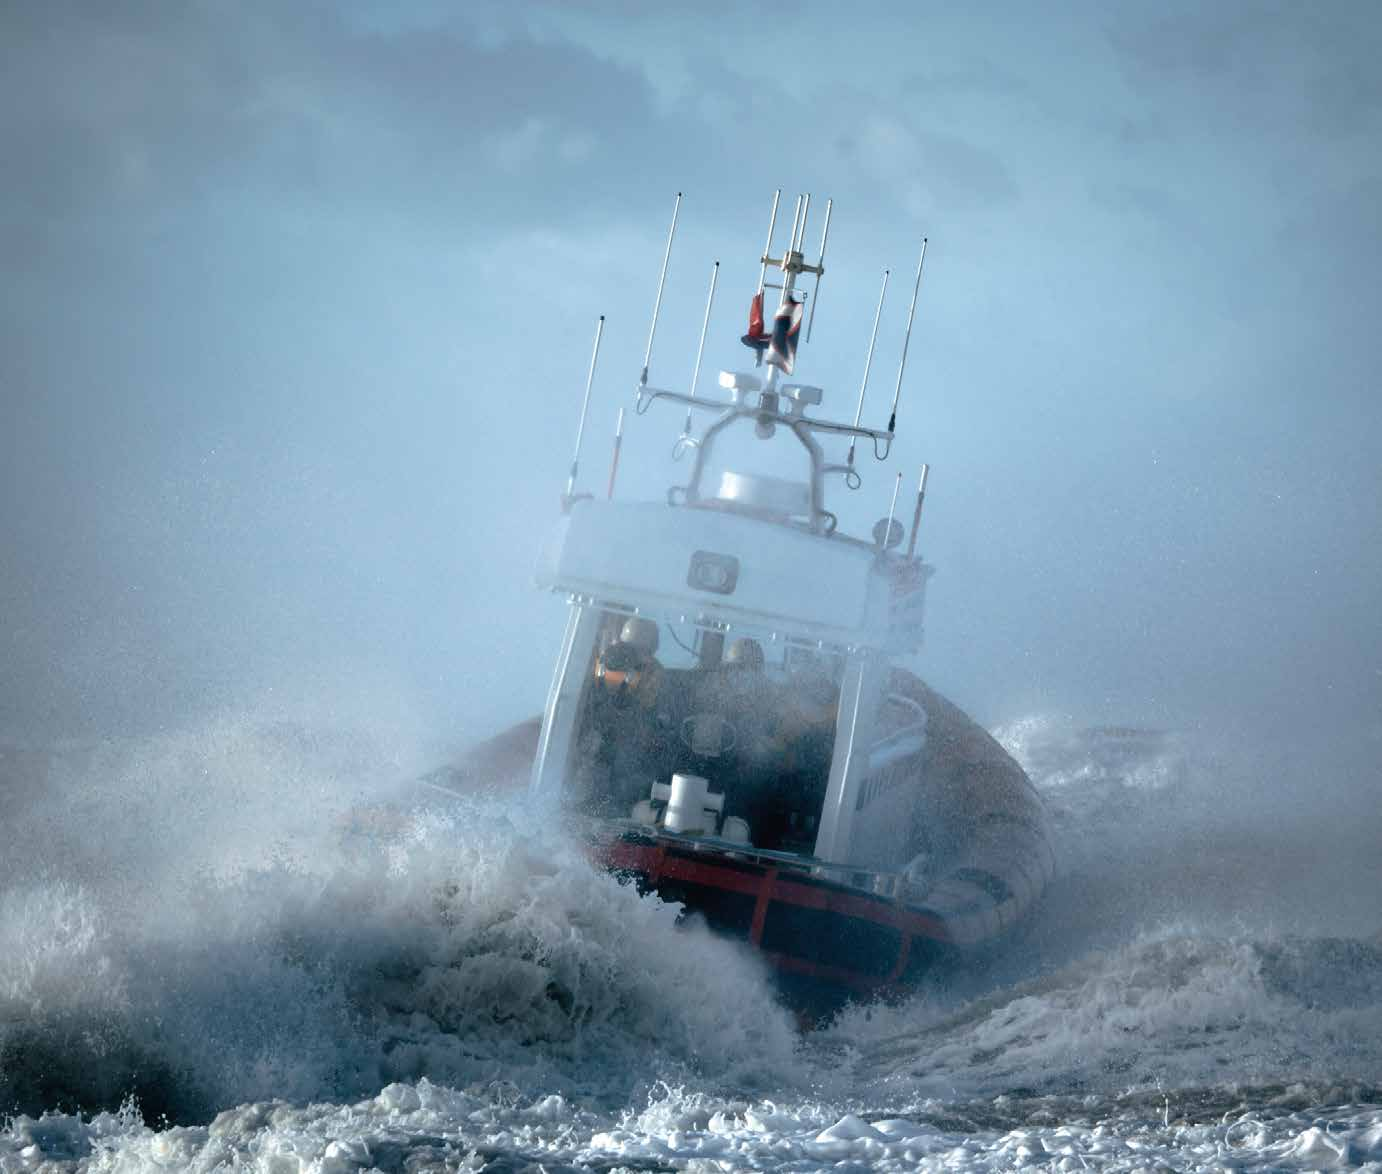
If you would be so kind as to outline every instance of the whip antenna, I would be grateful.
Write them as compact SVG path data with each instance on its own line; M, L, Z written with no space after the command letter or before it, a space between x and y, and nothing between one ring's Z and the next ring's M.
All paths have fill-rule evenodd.
M578 467L584 429L586 423L597 360L600 347L605 318L602 314L598 320L591 360L583 400L574 452L565 493L565 499L568 505L573 497L578 471Z
M716 260L713 266L701 333L689 392L689 399L695 401L699 374L716 287L720 262ZM689 403L687 413L683 436L688 437L691 432L693 420L691 407Z
M612 499L619 462L624 425L625 409L621 406L618 411L607 489L607 499Z
M788 246L780 263L785 272L787 268L787 263L791 253L795 248L801 217L803 196L799 194L796 201L792 226L789 238ZM786 298L785 282L775 287L783 290L783 299Z
M678 192L676 198L659 279L652 321L640 381L640 387L647 386L651 355L663 293L672 244L683 193Z
M923 238L912 298L908 314L906 330L893 401L887 431L891 434L895 433L896 415L914 317L927 247L927 238Z
M918 488L906 558L911 559L914 554L923 506L929 469L929 465L924 463L921 467L920 480Z
M816 271L816 279L814 288L812 292L811 308L807 323L805 342L810 341L816 306L818 298L821 278L824 271L823 264L828 236L833 200L828 198Z
M896 477L888 515L877 522L873 530L873 536L881 554L901 541L902 533L901 527L895 518L897 501L901 483L902 475L899 471Z
M890 271L885 268L869 346L853 425L856 430L859 428L867 385L874 353L884 299L886 293ZM847 464L853 466L857 436L851 436Z
M767 239L762 256L760 271L760 277L756 293L762 294L765 286L767 265L770 256L776 218L781 192L780 188L775 190L770 216L770 222Z

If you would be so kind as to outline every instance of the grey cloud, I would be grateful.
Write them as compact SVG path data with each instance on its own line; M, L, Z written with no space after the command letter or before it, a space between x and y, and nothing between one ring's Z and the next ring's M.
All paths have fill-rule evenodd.
M1137 9L1120 9L1112 11L1109 41L1129 70L1154 75L1221 77L1236 67L1261 28L1270 18L1271 5L1248 6L1222 5L1209 9L1197 5L1193 9L1185 7L1156 8L1146 17Z
M956 95L985 97L994 95L1006 97L1021 96L1025 99L1039 101L1040 97L1028 81L1013 71L1002 68L993 61L984 60L961 66L944 63L913 73L903 81L902 90L905 95L923 100L950 97Z
M450 714L538 695L557 611L526 594L528 552L564 471L592 313L610 310L599 411L627 398L617 370L637 371L671 193L688 191L659 360L692 351L711 247L758 249L771 187L836 196L836 253L808 369L831 391L857 377L879 262L908 268L920 232L935 244L910 372L902 459L933 459L938 476L924 538L942 568L933 599L929 661L939 682L992 715L1038 680L1043 702L1111 720L1224 706L1235 689L1268 697L1312 646L1311 673L1352 672L1373 653L1382 570L1358 545L1377 528L1377 245L1377 168L1367 138L1377 97L1365 64L1380 21L1362 8L1077 8L1030 38L1010 22L955 9L940 28L905 5L842 47L838 12L805 4L791 26L809 73L718 49L734 16L612 5L583 10L569 29L531 5L398 8L300 4L9 5L0 42L0 151L13 160L0 203L10 280L0 292L0 477L1 726L37 709L151 721L297 665L366 663L414 682ZM741 327L727 274L706 362L722 361ZM629 469L661 443L652 417L630 424ZM906 299L892 294L883 336L895 346ZM677 86L655 86L662 53L675 58Z
M686 124L669 131L639 74L592 58L574 47L511 41L497 48L471 40L468 27L361 28L334 6L212 5L189 10L71 10L57 23L31 16L5 40L0 149L25 163L4 198L9 224L67 218L123 203L136 210L261 185L320 204L364 197L423 213L476 214L513 221L559 206L554 174L585 187L622 154L622 141L638 141L652 166L675 150L703 148ZM495 170L532 181L507 188L501 200L491 195Z
M917 118L902 112L880 110L875 102L839 102L832 110L826 129L835 173L853 174L892 193L915 212L940 208L990 208L1015 200L1020 192L1011 163L967 138L921 126Z
M1118 213L1130 211L1138 214L1158 226L1189 236L1196 236L1201 230L1185 203L1168 190L1148 185L1100 179L1091 183L1088 190L1092 201L1102 208Z

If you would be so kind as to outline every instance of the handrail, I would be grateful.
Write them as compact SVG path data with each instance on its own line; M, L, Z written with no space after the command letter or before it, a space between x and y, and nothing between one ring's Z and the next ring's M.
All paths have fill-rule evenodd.
M747 405L740 402L695 398L669 390L641 386L636 389L636 410L641 416L654 400L663 399L704 410L731 410L755 416L763 415L785 424L801 423L816 431L867 438L877 441L894 439L894 432L833 422L788 412Z
M926 745L925 726L910 726L875 743L867 752L868 775L872 775L904 759L919 753Z
M902 693L891 692L884 699L884 703L894 703L909 709L919 717L921 724L925 725L928 719L926 708L914 699Z
M636 410L641 414L658 399L687 405L688 412L697 409L718 411L719 417L706 428L695 447L694 463L686 486L674 486L668 495L671 502L679 496L684 504L695 504L701 500L700 486L715 439L735 421L752 420L762 436L768 436L778 423L786 427L806 449L810 466L810 529L813 534L832 534L835 528L835 517L825 509L824 478L828 473L842 472L849 478L850 468L826 464L824 453L814 434L818 432L891 441L892 433L816 419L774 407L750 406L738 398L732 402L700 400L680 393L639 385L636 395ZM772 402L780 402L774 393Z

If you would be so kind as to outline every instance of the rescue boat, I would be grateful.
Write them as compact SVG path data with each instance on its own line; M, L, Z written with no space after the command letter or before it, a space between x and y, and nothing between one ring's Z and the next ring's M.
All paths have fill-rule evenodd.
M885 272L853 423L824 416L822 388L793 380L799 343L809 337L828 244L831 204L827 203L816 262L803 255L811 198L798 196L788 238L774 252L780 192L775 196L746 333L751 369L721 371L714 395L697 390L719 270L714 266L691 384L684 393L650 384L649 368L681 200L674 207L634 409L641 414L661 403L686 409L673 454L690 460L686 479L657 501L628 500L614 495L625 414L620 410L606 492L578 493L580 452L605 322L598 324L561 520L539 563L538 586L566 597L569 612L544 713L476 750L469 767L482 774L531 760L531 791L564 809L605 868L758 948L789 989L870 995L907 986L944 954L977 949L999 940L1031 910L1054 871L1045 805L1021 769L988 734L906 667L921 652L926 589L934 570L916 550L928 469L922 465L909 536L896 516L902 472L893 479L890 510L866 537L845 535L827 504L828 487L861 488L859 442L882 462L889 459L926 250L922 241L888 425L879 430L860 425L888 279ZM723 440L736 432L767 458L748 468L716 460ZM797 472L782 476L784 453Z

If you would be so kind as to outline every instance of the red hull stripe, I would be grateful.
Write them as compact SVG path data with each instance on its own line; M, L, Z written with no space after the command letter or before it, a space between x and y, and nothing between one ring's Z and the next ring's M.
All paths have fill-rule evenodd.
M906 968L914 936L948 944L952 939L943 921L927 914L905 910L882 898L853 893L818 881L802 881L772 866L740 861L698 859L655 845L616 841L598 846L599 861L610 869L631 871L643 875L654 885L663 880L678 881L756 897L749 937L755 945L761 943L769 902L782 902L889 927L903 935L898 960L887 975L880 978L867 977L843 967L833 966L767 951L764 956L779 969L863 990L874 990L895 983Z

